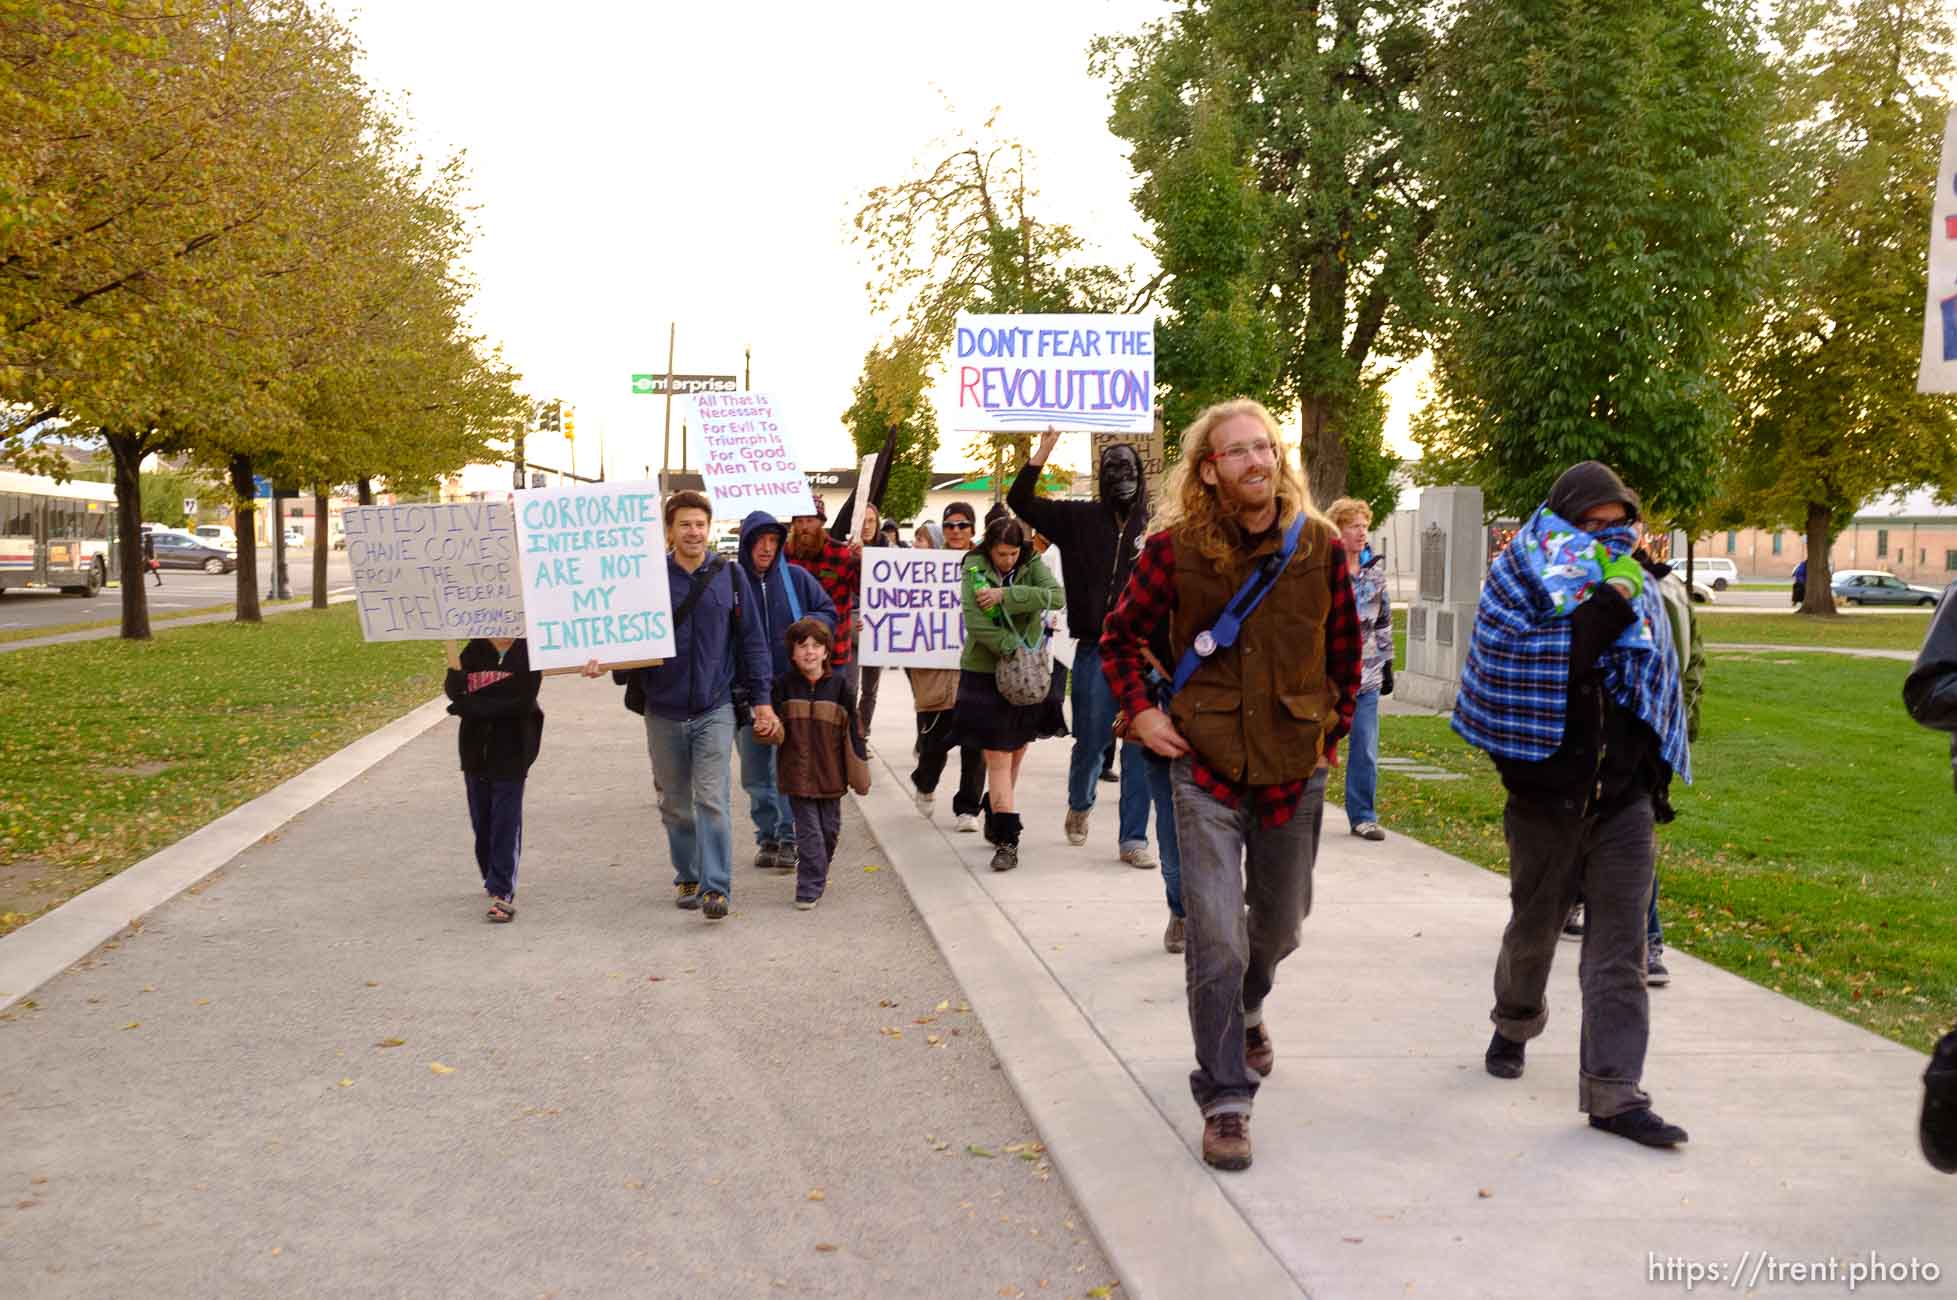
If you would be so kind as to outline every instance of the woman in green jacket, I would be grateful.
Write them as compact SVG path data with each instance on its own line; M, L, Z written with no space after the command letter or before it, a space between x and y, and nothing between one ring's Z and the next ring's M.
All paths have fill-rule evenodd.
M1031 705L1011 705L999 693L994 673L1000 659L1010 650L1044 640L1046 612L1061 609L1065 599L1059 583L1030 547L1024 525L1007 515L988 523L982 542L965 559L962 580L965 636L955 714L960 740L981 745L986 763L989 805L985 814L986 837L996 847L991 868L1002 872L1017 867L1021 820L1016 811L1015 783L1026 745L1041 733L1047 707L1045 700Z

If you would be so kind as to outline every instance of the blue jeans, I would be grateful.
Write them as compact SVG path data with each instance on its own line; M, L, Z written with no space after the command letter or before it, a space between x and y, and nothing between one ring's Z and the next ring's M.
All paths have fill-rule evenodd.
M1357 695L1345 759L1345 809L1349 823L1355 827L1366 822L1377 822L1375 803L1378 777L1379 695L1376 690Z
M1073 742L1068 775L1068 807L1077 813L1094 808L1103 758L1111 741L1114 718L1119 707L1101 669L1098 644L1079 643L1072 668L1071 695ZM1118 841L1121 851L1146 845L1150 794L1138 756L1123 755L1120 767L1118 818Z
M777 746L757 741L750 727L738 729L735 736L740 758L742 786L748 797L758 845L793 843L797 835L789 799L780 792L777 781Z
M1156 809L1160 867L1164 882L1168 908L1174 917L1185 917L1182 895L1179 846L1176 826L1170 760L1152 754L1143 746L1131 744L1125 748L1141 750L1137 760L1143 767L1149 793ZM1124 752L1123 763L1131 761Z
M679 722L646 713L647 746L657 784L659 809L667 836L675 884L697 883L703 892L731 896L731 756L734 732L732 703Z
M475 854L486 892L495 898L513 898L521 846L525 778L501 779L478 773L465 773L467 799L474 837Z

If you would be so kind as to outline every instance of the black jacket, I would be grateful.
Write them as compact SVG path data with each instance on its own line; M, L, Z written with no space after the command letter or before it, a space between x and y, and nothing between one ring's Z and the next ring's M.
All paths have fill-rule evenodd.
M1904 701L1911 716L1924 727L1952 733L1953 780L1957 780L1957 601L1951 598L1957 586L1947 587L1934 615L1924 643L1903 687Z
M1609 815L1641 795L1651 795L1658 821L1673 820L1668 798L1670 772L1661 755L1659 738L1642 719L1611 697L1598 661L1637 616L1626 597L1606 582L1571 615L1572 638L1563 740L1548 759L1531 762L1497 758L1496 763L1508 792L1554 815Z
M1029 463L1021 468L1006 497L1011 511L1047 537L1060 551L1069 633L1082 644L1097 644L1106 614L1118 598L1143 535L1148 511L1145 491L1138 495L1125 518L1115 507L1102 501L1064 501L1038 497L1036 487L1044 467Z
M451 702L447 711L460 717L459 743L460 765L463 772L500 779L522 779L539 754L544 716L537 703L543 674L530 670L526 639L516 639L503 656L485 639L470 640L459 655L462 668L447 670L444 689Z

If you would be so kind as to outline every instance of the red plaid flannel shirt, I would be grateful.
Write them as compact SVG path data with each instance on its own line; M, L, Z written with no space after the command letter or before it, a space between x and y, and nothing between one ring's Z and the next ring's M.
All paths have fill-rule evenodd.
M1176 606L1175 563L1172 535L1166 531L1150 535L1115 608L1106 617L1101 642L1101 666L1120 707L1132 717L1153 706L1146 688L1147 664L1141 653L1154 631L1166 628ZM1338 717L1327 734L1325 752L1329 763L1337 764L1336 743L1349 732L1360 684L1363 649L1356 607L1342 547L1334 541L1329 566L1330 605L1326 628L1326 680L1339 689ZM1265 829L1282 826L1289 820L1307 781L1301 779L1270 786L1243 786L1224 779L1192 754L1192 776L1199 788L1233 809L1248 797ZM1175 664L1164 664L1173 673Z
M791 554L787 558L813 574L835 604L837 615L831 664L835 667L845 666L851 661L853 642L853 607L860 576L861 549L824 533L820 554L808 560Z

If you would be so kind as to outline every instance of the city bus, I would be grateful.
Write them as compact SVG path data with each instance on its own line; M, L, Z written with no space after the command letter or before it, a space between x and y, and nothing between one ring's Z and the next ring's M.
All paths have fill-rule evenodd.
M0 592L17 587L59 588L73 594L95 595L118 567L113 546L115 535L115 492L112 484L80 480L62 481L0 469Z

